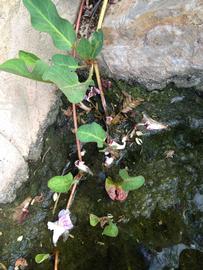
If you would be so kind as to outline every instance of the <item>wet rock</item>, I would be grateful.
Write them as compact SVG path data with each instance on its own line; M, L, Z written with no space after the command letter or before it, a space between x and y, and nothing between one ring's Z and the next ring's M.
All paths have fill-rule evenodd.
M149 89L162 88L169 82L174 82L179 87L202 86L203 82L203 18L203 8L202 1L198 0L182 0L178 1L174 0L169 1L155 0L122 0L111 6L105 20L103 27L105 38L105 45L102 54L102 62L111 76L118 77L126 80L130 79L135 80L144 85Z
M0 203L9 202L15 198L15 191L27 177L28 173L27 164L27 160L35 160L39 158L41 151L43 139L43 134L47 127L54 122L59 106L58 97L56 94L56 90L53 86L43 84L2 72L0 72L0 135L1 154L0 171ZM30 17L21 0L1 0L0 21L0 63L17 56L19 50L29 51L48 61L51 55L57 51L53 44L51 39L47 34L38 32L31 27ZM73 22L80 1L55 0L60 14Z

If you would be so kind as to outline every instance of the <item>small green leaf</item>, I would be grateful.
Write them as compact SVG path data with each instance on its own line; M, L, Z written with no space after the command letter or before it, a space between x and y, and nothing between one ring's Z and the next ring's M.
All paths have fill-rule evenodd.
M76 48L76 50L78 54L82 59L86 60L91 59L92 47L90 42L88 42L90 41L84 38L81 38L81 39L78 44Z
M35 261L38 265L39 264L46 260L50 257L50 254L37 254L35 257Z
M62 67L65 68L73 70L76 70L78 67L78 61L74 58L73 57L68 55L57 54L52 57L52 60L54 64Z
M8 60L2 64L0 66L0 70L7 72L24 77L34 80L45 82L47 82L48 81L42 79L43 74L48 70L49 66L43 61L33 54L27 52L21 51L19 53L19 59L12 59Z
M99 31L94 32L92 37L91 39L92 51L91 56L94 60L101 51L103 46L103 33L100 29Z
M107 135L103 128L98 124L94 122L90 124L87 124L83 125L78 128L77 135L78 139L82 142L96 142L98 147L100 148L104 146L103 145Z
M82 59L87 60L95 59L100 52L102 48L103 44L103 33L100 29L99 31L93 33L92 37L89 40L82 38L77 45L76 50L78 54Z
M91 226L95 227L100 221L100 218L93 214L90 214L89 217L89 221Z
M120 176L123 180L122 184L121 182L121 187L126 191L130 191L138 189L144 184L145 180L143 176L129 176L127 170L123 169L119 171L119 174Z
M126 169L120 169L119 172L119 176L124 180L129 178L129 177L128 173Z
M48 187L54 192L62 193L64 192L68 192L74 182L74 181L73 177L71 173L66 174L68 175L62 176L56 176L51 178L48 182Z
M89 86L93 84L93 82L91 78L89 78L85 81L80 83L77 75L76 72L69 70L64 69L64 67L56 65L54 65L47 70L43 76L43 79L47 81L51 81L57 85L60 90L64 93L68 100L72 103L78 103L82 101L83 100L87 90Z
M111 222L110 221L109 225L107 225L104 229L102 233L102 235L105 235L111 237L117 237L119 232L118 229L117 225L115 223Z
M58 49L65 50L71 50L71 49L73 45L76 40L76 34L72 25L70 22L60 17L53 2L50 0L23 0L23 3L30 13L31 17L31 22L33 27L41 32L44 32L49 33L53 40L54 44Z

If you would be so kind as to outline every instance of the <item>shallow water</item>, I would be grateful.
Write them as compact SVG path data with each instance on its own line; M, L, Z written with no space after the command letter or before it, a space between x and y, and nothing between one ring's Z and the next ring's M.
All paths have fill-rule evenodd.
M203 214L203 184L202 180L203 150L203 100L197 95L193 89L177 89L169 87L163 91L150 93L140 88L127 85L121 82L115 82L113 89L108 94L108 103L119 112L120 108L115 106L120 103L120 90L126 90L136 97L142 97L144 101L127 120L122 118L121 122L111 128L110 133L118 140L136 124L141 121L143 111L151 117L168 125L168 129L161 132L143 131L143 146L138 146L134 139L122 153L122 158L109 170L103 168L103 153L98 153L94 144L85 145L87 151L86 162L92 169L94 176L87 176L85 180L81 182L71 211L75 227L71 232L74 238L69 238L64 244L61 239L58 247L60 251L60 265L59 269L84 270L92 268L101 269L126 269L131 270L158 269L179 269L184 270L195 269L203 269L203 230L202 226ZM57 123L47 131L44 149L43 160L31 165L30 180L19 190L17 199L13 204L1 206L0 217L0 230L2 234L0 238L0 262L5 264L11 270L16 259L20 257L26 257L30 269L52 269L53 262L47 261L40 265L35 265L34 258L37 253L50 253L54 251L51 241L51 234L47 229L46 224L48 220L54 220L51 213L53 207L52 194L48 191L47 182L50 177L61 174L64 165L70 160L70 170L76 157L75 153L74 138L71 132L72 120L67 120L60 113ZM129 167L129 174L143 175L146 180L145 186L136 191L130 192L128 198L125 202L114 202L109 199L104 189L104 176L108 175L117 180L119 168ZM119 236L115 239L102 236L102 229L98 227L94 228L89 225L89 213L104 216L109 213L113 215L119 229ZM44 195L44 201L30 207L30 214L21 226L12 220L13 209L23 201L26 197L39 195L42 191ZM65 206L67 196L63 195L59 203L58 210ZM169 149L174 151L174 156L166 159L166 153ZM17 238L23 234L22 242L17 242ZM86 117L91 121L94 116L90 115Z

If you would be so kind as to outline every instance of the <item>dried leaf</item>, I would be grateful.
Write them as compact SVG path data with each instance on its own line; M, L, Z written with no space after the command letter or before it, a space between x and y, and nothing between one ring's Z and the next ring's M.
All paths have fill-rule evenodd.
M121 111L123 113L129 113L127 112L131 111L138 106L145 100L140 98L136 99L131 96L131 95L124 91L122 91L122 92L124 96L123 106L121 107L123 107Z
M15 263L15 270L21 270L25 269L28 265L28 264L25 258L18 258Z

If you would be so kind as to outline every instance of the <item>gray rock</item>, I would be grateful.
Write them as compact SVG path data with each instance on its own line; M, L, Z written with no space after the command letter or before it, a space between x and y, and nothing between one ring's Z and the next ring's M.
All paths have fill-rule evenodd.
M1 161L0 168L0 203L9 202L14 199L16 189L21 183L27 179L28 172L27 161L29 159L37 160L39 157L43 140L43 133L48 125L52 124L55 119L59 105L57 91L53 86L43 84L2 72L1 71L0 76L0 135L1 153L0 157ZM29 15L21 0L2 0L0 14L0 63L17 56L19 50L31 51L43 59L48 60L57 50L53 44L50 36L44 33L41 33L32 28ZM60 15L73 22L79 5L80 1L55 0Z
M149 89L162 88L169 82L174 82L179 87L186 87L197 86L199 89L203 84L203 6L201 0L172 0L168 1L158 0L121 0L116 5L112 5L106 17L103 28L105 36L105 44L101 58L101 62L111 76L127 80L132 79L144 85Z

